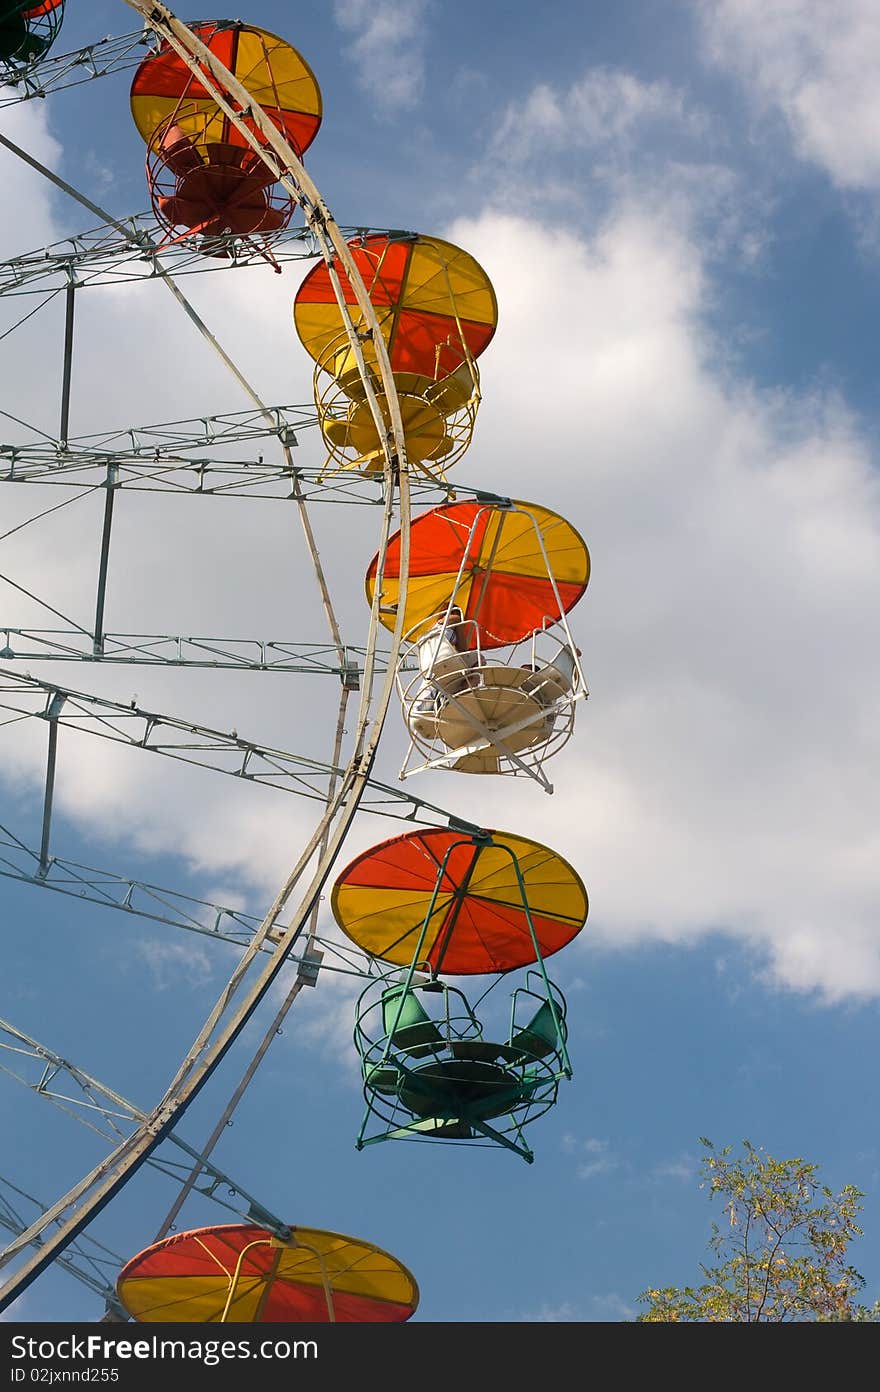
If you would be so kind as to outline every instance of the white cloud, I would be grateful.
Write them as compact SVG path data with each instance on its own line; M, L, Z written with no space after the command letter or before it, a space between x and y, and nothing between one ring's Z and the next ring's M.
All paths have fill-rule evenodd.
M601 1154L608 1150L608 1141L597 1138L588 1138L583 1144L583 1149L590 1154Z
M634 1319L636 1312L615 1291L600 1295L589 1296L589 1314L585 1314L582 1308L569 1301L562 1301L557 1304L545 1303L533 1314L522 1316L520 1322L620 1322Z
M652 1168L652 1177L659 1180L666 1179L674 1179L683 1182L691 1181L695 1172L695 1162L692 1156L685 1154L676 1159L659 1163Z
M485 485L559 509L584 532L595 564L589 592L572 618L593 692L572 742L551 768L557 791L535 818L532 790L481 788L484 821L513 829L523 819L581 869L592 897L586 938L614 945L652 938L683 942L720 929L759 949L773 981L835 999L880 992L880 932L877 913L878 795L872 774L878 746L874 720L880 664L869 634L880 571L880 493L871 442L835 397L764 392L733 375L701 323L712 287L708 269L689 228L629 200L615 207L594 236L535 228L527 219L489 213L453 228L452 239L476 253L494 279L501 308L500 332L483 361L484 401L470 472Z
M599 1175L609 1173L617 1169L620 1162L611 1156L602 1156L593 1161L581 1163L577 1167L576 1172L577 1178L584 1180L592 1179Z
M491 141L492 155L506 159L520 159L546 155L548 147L569 150L576 148L606 151L612 147L617 155L632 149L638 140L662 127L667 133L699 135L706 131L707 117L687 104L683 92L664 81L646 83L625 70L594 67L562 92L545 82L535 86L523 101L511 101Z
M578 1317L575 1306L570 1302L562 1302L557 1305L543 1304L536 1314L522 1317L522 1322L578 1322Z
M0 219L0 255L10 257L50 242L59 236L54 219L56 211L54 204L55 197L50 184L30 170L24 163L4 149L2 153L4 173L4 204L9 209L15 209L17 216ZM36 102L25 105L16 105L4 109L3 134L38 161L53 170L58 168L62 153L62 145L49 133L46 113Z
M880 61L880 12L873 0L796 0L704 0L700 7L708 51L713 61L739 75L760 107L781 113L800 156L821 166L839 188L876 191L880 186L880 148L877 141L880 106L877 72Z
M334 0L334 16L341 30L355 36L348 51L357 69L359 85L370 95L385 115L412 108L420 100L425 72L425 23L429 8L428 0Z
M591 1304L594 1322L614 1322L633 1321L636 1316L637 1311L615 1292L611 1292L607 1294L592 1297Z
M164 943L155 940L139 938L135 944L135 953L149 968L155 989L161 990L180 985L182 980L194 985L200 985L211 980L220 964L215 954L190 942Z
M621 1164L620 1159L609 1150L609 1144L607 1140L596 1138L589 1138L582 1143L581 1149L584 1153L594 1158L579 1163L576 1168L576 1177L583 1180L589 1180L599 1175L609 1173L619 1168Z
M696 104L689 93L664 81L644 82L626 69L589 68L565 90L541 82L522 97L510 101L487 142L487 154L469 171L468 182L494 209L522 215L524 208L540 207L594 235L612 209L628 203L699 238L704 255L751 264L759 260L768 241L768 214L774 202L766 187L759 190L732 165L726 132L711 112Z

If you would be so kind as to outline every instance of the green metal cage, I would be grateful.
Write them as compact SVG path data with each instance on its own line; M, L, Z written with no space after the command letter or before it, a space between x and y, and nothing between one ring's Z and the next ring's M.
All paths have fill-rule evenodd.
M15 75L41 60L54 43L63 21L65 0L13 0L0 0L0 74Z

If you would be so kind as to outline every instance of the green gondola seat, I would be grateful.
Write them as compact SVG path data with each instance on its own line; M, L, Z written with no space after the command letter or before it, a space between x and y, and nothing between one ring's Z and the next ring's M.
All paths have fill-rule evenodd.
M475 1117L482 1119L507 1113L515 1101L518 1085L518 1079L501 1066L474 1061L435 1060L420 1064L408 1073L399 1091L400 1102L414 1115L429 1118L467 1121Z
M40 57L49 47L51 40L30 31L23 11L30 7L31 0L23 0L11 8L0 1L0 61L16 61L22 63L28 63Z
M12 11L4 10L0 12L0 60L13 59L18 55L18 51L28 38L28 32L26 23L18 8Z
M560 1008L555 1007L559 1025L558 1029L549 1002L544 1001L525 1026L511 1035L510 1047L522 1055L537 1058L542 1058L551 1053L558 1051L567 1040L567 1027Z
M363 1066L363 1076L366 1087L373 1091L388 1095L396 1094L402 1075L400 1068L391 1061L386 1060L371 1064L365 1060Z
M382 996L384 1030L395 1048L413 1057L420 1057L444 1046L445 1040L438 1026L429 1016L411 988L401 984L384 989Z

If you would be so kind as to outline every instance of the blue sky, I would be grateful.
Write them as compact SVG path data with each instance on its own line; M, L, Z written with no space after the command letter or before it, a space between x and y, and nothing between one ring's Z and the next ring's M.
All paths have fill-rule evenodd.
M699 1135L817 1161L827 1182L865 1190L864 1233L851 1255L880 1296L880 1169L875 1066L880 980L876 764L878 498L873 339L880 293L880 158L876 146L880 33L869 0L792 0L516 5L435 0L340 0L328 5L242 1L240 17L284 36L306 56L323 88L325 120L306 161L338 222L403 227L447 237L477 255L497 287L500 327L483 360L484 401L471 448L455 477L558 510L583 533L594 561L590 589L572 616L591 692L545 796L536 785L435 772L412 790L482 824L535 835L578 867L592 898L586 930L551 966L568 995L574 1077L530 1135L534 1166L502 1152L392 1143L354 1152L362 1105L351 1043L351 993L328 979L297 1003L215 1157L223 1168L290 1222L356 1233L397 1253L415 1273L423 1295L416 1319L436 1321L588 1321L631 1319L643 1287L694 1280L714 1212L698 1185ZM159 1097L231 970L232 951L180 931L3 880L0 1015L146 1108ZM259 914L271 900L315 814L280 794L178 769L82 738L64 742L55 853ZM294 519L272 503L125 495L119 506L107 623L117 631L324 639ZM73 416L76 431L240 408L241 398L155 285L81 295ZM330 748L332 678L163 672L42 663L32 668L61 683L248 733L297 752ZM0 127L118 216L144 209L143 146L127 114L128 72L1 113ZM271 402L307 402L311 376L289 321L303 266L269 269L187 278L186 291ZM101 1157L101 1141L1 1075L2 1174L49 1203ZM94 497L0 544L0 569L68 611L89 615L100 512ZM54 430L61 326L57 302L0 345L12 411ZM348 642L364 641L363 579L379 523L368 510L316 505L316 529ZM0 256L10 256L91 226L91 217L4 158L11 219L0 230ZM148 1243L172 1199L168 1181L144 1174L93 1224L92 1234L126 1257ZM0 820L38 840L40 741L2 728ZM100 1303L66 1273L44 1274L6 1316L29 1321L97 1318ZM266 1005L179 1129L193 1145L206 1136L270 1018ZM69 1L61 49L138 27L122 0ZM59 498L35 486L0 501L9 525ZM403 750L399 713L390 712L379 770L393 782ZM400 827L361 815L341 861ZM1 584L4 624L52 624ZM184 1211L189 1227L216 1214L199 1199Z

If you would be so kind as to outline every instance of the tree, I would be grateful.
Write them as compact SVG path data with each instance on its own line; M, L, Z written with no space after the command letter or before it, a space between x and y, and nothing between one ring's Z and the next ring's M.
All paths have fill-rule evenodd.
M648 1309L637 1317L640 1322L723 1322L880 1321L880 1300L871 1309L856 1302L865 1280L846 1260L850 1241L862 1233L855 1220L864 1194L849 1184L836 1195L817 1179L818 1166L799 1159L778 1160L745 1141L742 1155L733 1155L731 1146L718 1150L710 1141L700 1138L706 1152L701 1167L703 1188L708 1185L711 1198L721 1197L726 1218L723 1227L714 1224L710 1245L717 1264L700 1266L706 1281L697 1287L648 1288L638 1298Z

